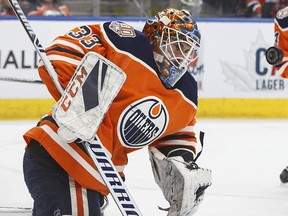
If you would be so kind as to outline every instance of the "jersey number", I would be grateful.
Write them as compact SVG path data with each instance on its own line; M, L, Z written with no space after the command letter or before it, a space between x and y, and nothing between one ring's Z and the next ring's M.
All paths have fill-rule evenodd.
M78 39L81 44L88 49L90 49L94 46L98 44L98 45L101 44L99 37L95 34L91 34L92 32L90 28L87 26L86 25L78 27L76 31L75 30L75 29L69 32L68 35L73 38L76 39Z

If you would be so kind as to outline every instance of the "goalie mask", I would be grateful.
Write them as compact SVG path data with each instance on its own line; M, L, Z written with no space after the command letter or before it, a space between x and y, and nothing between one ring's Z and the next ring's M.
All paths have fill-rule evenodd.
M149 39L153 49L154 58L159 70L159 76L165 87L172 88L175 84L184 74L187 70L188 66L197 59L200 48L200 34L196 22L188 11L184 10L178 10L169 8L159 12L156 16L151 19L147 20L143 30L143 32Z

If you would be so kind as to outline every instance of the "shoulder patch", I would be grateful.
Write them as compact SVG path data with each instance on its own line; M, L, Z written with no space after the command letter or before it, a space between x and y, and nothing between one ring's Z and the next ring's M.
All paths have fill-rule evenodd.
M125 23L114 21L110 22L103 23L103 28L106 34L109 41L108 42L113 44L116 48L127 53L131 54L145 63L155 70L157 70L157 68L153 55L152 47L149 40L142 32L135 29L129 25Z
M135 29L131 26L125 23L120 22L112 21L109 26L110 29L121 37L128 37L135 38L136 36Z

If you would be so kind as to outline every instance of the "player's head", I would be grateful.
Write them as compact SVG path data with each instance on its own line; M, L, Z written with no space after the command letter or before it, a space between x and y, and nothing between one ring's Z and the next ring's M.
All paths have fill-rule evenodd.
M159 76L163 83L168 88L172 88L175 84L184 74L187 70L188 65L197 59L200 47L200 34L196 22L188 11L169 8L160 12L154 17L146 21L143 32L149 39L153 49L153 54L159 70Z

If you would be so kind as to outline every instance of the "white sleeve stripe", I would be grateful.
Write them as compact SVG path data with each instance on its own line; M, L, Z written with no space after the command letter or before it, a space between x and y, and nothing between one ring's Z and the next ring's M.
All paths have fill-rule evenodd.
M57 55L48 55L48 58L50 61L55 60L67 62L67 63L72 64L77 66L79 65L81 61L73 59L68 57ZM39 64L39 66L42 66L43 65L43 61L40 61Z
M54 40L50 45L50 46L59 44L62 45L66 46L78 51L79 52L83 54L85 54L84 50L79 46L78 46L75 44L64 40L58 39L56 40Z
M81 186L82 191L82 195L83 207L84 213L82 214L86 215L90 215L89 214L88 200L87 189Z
M180 145L187 146L191 146L191 144L195 147L197 143L196 142L181 140L171 140L167 141L163 141L159 144L172 145Z
M87 189L83 187L80 185L77 186L79 188L80 186L81 190L81 194L77 194L77 190L75 182L75 181L70 175L69 177L69 181L70 191L71 197L70 195L71 201L72 216L73 215L78 215L78 212L81 210L77 207L79 207L77 200L78 196L81 196L79 197L80 203L82 199L82 203L81 203L83 206L84 215L89 215L88 198L87 193ZM68 216L67 214L66 216Z
M185 126L187 127L183 128L180 130L174 133L183 132L194 132L194 127L192 126Z
M76 188L74 179L69 175L69 185L70 191L71 197L70 195L71 201L71 205L72 215L75 214L77 214L78 210L77 212L77 205Z

